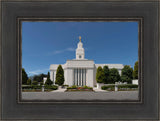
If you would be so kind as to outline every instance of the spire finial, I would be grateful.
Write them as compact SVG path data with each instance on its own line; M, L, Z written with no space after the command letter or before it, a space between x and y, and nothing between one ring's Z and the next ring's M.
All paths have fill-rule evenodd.
M79 36L79 39L81 43L81 36Z

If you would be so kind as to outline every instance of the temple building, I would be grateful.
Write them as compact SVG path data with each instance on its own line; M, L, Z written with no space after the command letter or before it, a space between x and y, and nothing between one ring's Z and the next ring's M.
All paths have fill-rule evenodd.
M79 37L79 43L77 44L76 55L76 59L71 60L67 60L65 64L61 64L63 69L64 69L64 76L65 80L64 84L67 85L71 86L74 85L80 86L84 86L84 85L92 87L96 86L96 71L99 66L101 66L103 69L103 66L107 65L110 68L108 69L114 68L118 69L120 75L123 67L124 67L123 64L95 64L93 60L91 60L85 59L85 51L83 47L83 43L81 41L81 37ZM55 84L56 72L57 69L59 64L51 64L50 67L50 78L52 82L53 80L53 84Z

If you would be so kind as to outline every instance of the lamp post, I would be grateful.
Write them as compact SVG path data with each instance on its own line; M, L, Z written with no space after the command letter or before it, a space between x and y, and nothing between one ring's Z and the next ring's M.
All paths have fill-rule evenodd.
M115 82L115 91L118 91L118 82Z
M42 92L44 92L44 85L42 85Z

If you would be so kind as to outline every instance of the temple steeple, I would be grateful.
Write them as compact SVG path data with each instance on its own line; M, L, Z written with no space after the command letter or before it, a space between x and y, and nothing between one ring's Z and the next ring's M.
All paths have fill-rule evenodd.
M84 52L83 43L81 41L81 36L79 36L79 42L77 46L76 53L76 59L80 59L78 60L84 59L84 54L85 56Z

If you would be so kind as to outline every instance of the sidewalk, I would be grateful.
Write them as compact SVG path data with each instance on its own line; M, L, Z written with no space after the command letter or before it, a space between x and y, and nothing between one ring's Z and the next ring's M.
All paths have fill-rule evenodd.
M53 91L50 92L65 92L66 89L61 88Z
M95 87L92 89L96 92L108 92L108 91L100 89L98 89Z

